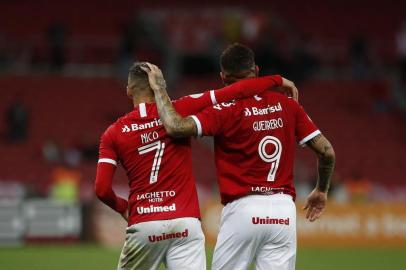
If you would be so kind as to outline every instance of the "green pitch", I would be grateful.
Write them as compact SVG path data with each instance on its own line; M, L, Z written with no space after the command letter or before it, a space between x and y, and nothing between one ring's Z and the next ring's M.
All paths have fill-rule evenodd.
M79 245L75 246L32 246L21 248L0 248L0 269L9 270L21 270L25 269L34 270L69 270L73 269L78 270L89 270L93 269L102 270L107 270L116 269L116 265L120 250L108 249L96 246L86 245ZM342 248L338 249L328 248L319 249L313 248L300 248L298 254L296 270L364 270L402 270L406 269L406 249L376 249L356 248L346 249ZM210 265L212 252L208 249L208 265Z

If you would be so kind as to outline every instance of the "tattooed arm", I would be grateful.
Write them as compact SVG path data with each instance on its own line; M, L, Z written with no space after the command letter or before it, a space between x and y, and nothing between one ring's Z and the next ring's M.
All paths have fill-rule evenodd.
M332 146L328 140L321 134L320 134L306 143L318 156L318 178L317 182L316 187L310 194L307 199L305 207L302 209L307 210L306 217L312 222L319 218L323 212L325 208L327 200L327 193L330 186L331 177L334 170L335 160L335 153Z
M155 91L155 99L158 111L158 112L168 134L170 136L174 138L179 138L193 136L197 136L197 129L195 121L190 117L183 117L177 113L177 112L174 108L166 91L163 87L160 91Z
M331 176L333 172L335 163L335 153L332 146L328 140L321 134L319 134L308 142L307 141L307 145L318 155L318 179L316 188L320 191L327 193L328 189L329 189L330 185Z
M154 93L158 112L167 132L169 136L177 138L193 136L197 135L197 129L195 121L190 117L183 118L174 108L166 90L166 83L163 77L161 70L156 66L146 62L147 66L141 68L148 74L150 85Z

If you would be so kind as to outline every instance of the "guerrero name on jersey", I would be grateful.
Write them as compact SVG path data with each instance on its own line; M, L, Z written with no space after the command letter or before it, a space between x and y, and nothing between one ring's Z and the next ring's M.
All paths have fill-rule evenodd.
M301 145L321 133L302 108L296 101L281 94L272 92L267 92L263 95L227 103L222 103L206 109L194 116L199 135L214 136L215 144L215 158L222 203L226 204L241 197L251 194L264 194L283 193L288 194L295 198L295 190L293 184L293 165L296 142Z

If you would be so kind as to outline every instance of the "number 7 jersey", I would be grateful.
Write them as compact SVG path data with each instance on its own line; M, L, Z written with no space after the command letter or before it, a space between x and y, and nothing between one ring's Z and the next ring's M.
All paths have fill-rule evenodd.
M118 120L106 130L101 139L99 154L99 162L108 162L116 165L120 163L126 171L129 181L130 192L129 197L129 225L154 220L162 220L186 217L193 217L200 218L198 201L194 178L192 172L192 165L190 139L184 139L174 140L167 135L157 112L156 104L140 103L134 110Z
M217 175L222 203L225 204L241 197L251 194L269 194L282 192L291 195L295 200L295 191L293 183L293 168L296 143L303 145L309 140L321 133L305 112L303 108L295 101L281 94L267 91L264 95L240 100L230 103L223 103L206 109L192 117L195 120L199 135L214 136L214 144Z

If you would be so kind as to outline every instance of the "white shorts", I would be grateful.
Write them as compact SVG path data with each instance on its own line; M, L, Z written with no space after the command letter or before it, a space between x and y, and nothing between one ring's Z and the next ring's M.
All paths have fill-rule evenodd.
M214 253L212 268L214 270L231 270L248 269L252 262L255 262L255 269L278 270L291 270L295 269L296 252L296 208L291 196L283 194L276 194L272 195L251 195L241 198L230 203L225 206L222 212L220 229Z
M196 218L178 218L178 219L154 221L146 222L135 224L127 228L124 246L119 260L118 269L128 270L143 269L159 269L160 264L163 262L167 269L188 269L193 270L206 269L205 240L201 227L200 221Z

